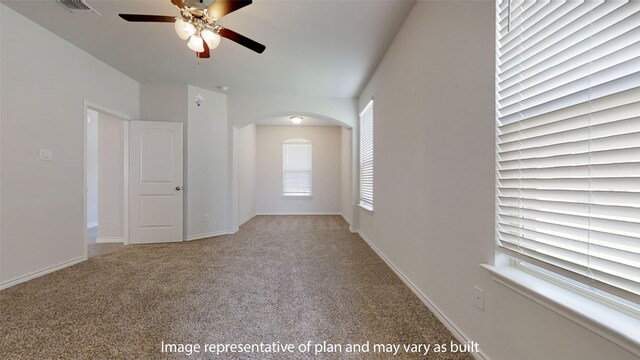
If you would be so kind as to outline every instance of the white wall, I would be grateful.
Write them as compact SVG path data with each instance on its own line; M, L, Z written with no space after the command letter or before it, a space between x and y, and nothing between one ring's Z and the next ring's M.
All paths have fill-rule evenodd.
M98 124L98 195L99 199L98 208L98 218L99 228L96 242L124 242L124 120L100 113Z
M3 156L1 164L2 208L0 287L5 287L52 269L83 259L85 246L84 232L86 227L84 211L84 157L83 152L85 116L83 99L135 118L139 116L139 84L133 80L1 4L2 11L0 20L2 51L0 55L1 65L2 154L11 153L11 157ZM38 161L38 149L51 149L53 154L53 161Z
M1 170L2 158L2 130L3 116L2 96L3 92L2 67L2 41L0 41L0 170ZM2 252L2 206L0 205L0 283L1 285L3 277L2 272L3 267L2 260L3 257ZM0 172L0 204L2 203L2 177ZM0 4L0 20L1 22L4 6ZM2 39L3 28L0 23L0 40Z
M187 189L188 203L187 234L186 239L196 239L223 234L229 232L229 193L231 189L229 182L229 167L227 105L226 95L192 86L188 86L188 134L187 138L188 158L188 182ZM205 99L201 106L197 106L194 100L198 93Z
M257 134L257 125L251 124L240 129L234 128L234 141L236 158L234 162L238 172L238 217L240 225L256 215L256 180Z
M257 126L256 213L261 214L341 214L341 168L340 164L341 128L336 126ZM306 139L312 142L312 197L283 197L282 173L283 167L282 145L284 141L296 138Z
M98 205L99 197L98 186L99 182L98 177L98 166L99 162L98 151L98 133L99 135L98 126L99 116L98 112L91 110L87 110L86 142L86 149L87 155L86 162L87 184L87 227L97 226L98 222Z
M614 344L495 282L478 264L492 262L494 251L494 141L494 21L495 1L420 1L416 5L360 98L360 110L374 96L375 195L373 215L360 209L357 213L359 229L426 297L466 338L479 342L481 350L492 360L581 359L637 359L633 355ZM474 307L472 299L474 284L484 289L485 306L484 313Z
M149 84L145 83L140 85L140 120L159 121L178 122L187 123L188 93L188 87L183 85L161 84Z
M344 128L341 128L341 213L350 224L352 224L353 213L352 188L352 134L353 130Z

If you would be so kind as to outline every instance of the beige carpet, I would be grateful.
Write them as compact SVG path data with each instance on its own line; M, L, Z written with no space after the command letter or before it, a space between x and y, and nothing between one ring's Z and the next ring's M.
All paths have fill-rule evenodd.
M329 358L389 358L393 356L372 352L373 344L449 344L453 337L357 234L351 234L342 218L337 216L259 216L246 223L235 235L175 244L130 246L0 292L0 359L74 359L239 358L301 358L314 357L306 354L234 354L217 357L202 352L191 356L161 353L161 342L199 344L276 342L298 344L309 342L342 344L342 352L318 355ZM394 358L471 359L469 354L435 353L431 350L426 357L400 351ZM347 343L367 343L371 346L370 353L344 353Z
M124 246L122 243L98 243L96 242L98 234L98 228L99 227L95 226L87 229L87 237L88 257L90 258L110 253L120 249L120 248Z

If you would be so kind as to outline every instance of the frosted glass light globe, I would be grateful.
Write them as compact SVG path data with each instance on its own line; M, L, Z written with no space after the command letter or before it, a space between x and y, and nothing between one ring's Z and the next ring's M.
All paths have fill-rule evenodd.
M203 39L207 44L210 49L215 49L220 43L221 39L220 35L217 34L210 30L206 29L202 31L201 35Z
M193 37L192 35L187 45L190 49L194 51L199 53L204 52L204 43L202 38L198 36L194 35Z
M196 31L194 25L181 19L177 19L174 25L175 30L177 34L181 39L185 40L189 38L190 36L194 35Z

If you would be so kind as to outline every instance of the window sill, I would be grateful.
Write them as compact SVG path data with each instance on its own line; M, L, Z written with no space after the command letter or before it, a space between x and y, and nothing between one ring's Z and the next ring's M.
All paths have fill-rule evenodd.
M640 328L640 319L634 317L545 280L523 271L517 269L507 264L494 266L494 265L481 264L480 266L488 270L495 281L539 304L617 344L634 354L640 356L640 332L636 331Z
M285 193L280 196L283 198L296 198L309 199L314 197L310 194L297 194Z
M373 213L373 207L370 206L365 204L358 204L358 208L359 207L364 210L368 212L369 213Z

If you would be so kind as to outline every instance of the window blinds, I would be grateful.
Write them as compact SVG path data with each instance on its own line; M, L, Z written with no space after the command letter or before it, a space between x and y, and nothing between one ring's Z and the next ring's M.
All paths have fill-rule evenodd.
M283 191L285 195L311 195L312 157L312 143L289 142L283 144Z
M640 295L640 1L559 1L499 0L497 10L497 215L498 245L503 251L568 275L584 282L628 297Z
M373 209L373 100L371 100L360 115L360 205L370 209Z

